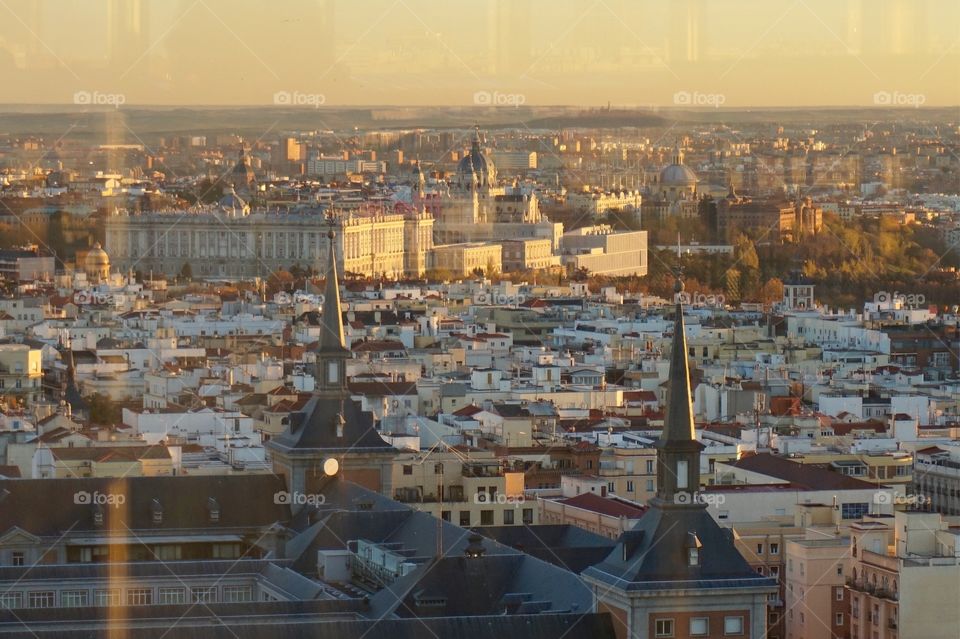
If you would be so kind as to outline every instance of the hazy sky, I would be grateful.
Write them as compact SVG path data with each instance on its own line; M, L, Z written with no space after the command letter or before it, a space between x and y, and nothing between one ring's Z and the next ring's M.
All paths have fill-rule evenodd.
M185 104L270 105L276 101L336 105L395 104L470 105L477 101L499 103L664 106L691 104L728 107L818 105L869 106L886 101L942 106L960 104L960 2L953 0L126 0L0 0L0 75L3 103L73 103L77 94L103 100L117 94L125 104Z

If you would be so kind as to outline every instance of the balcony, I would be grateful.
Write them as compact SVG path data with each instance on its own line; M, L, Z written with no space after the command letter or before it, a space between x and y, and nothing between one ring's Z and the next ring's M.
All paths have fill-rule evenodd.
M462 477L479 478L495 478L503 476L503 470L499 464L495 465L482 465L478 464L468 465L462 465Z
M894 591L890 589L860 580L854 580L849 577L846 581L847 588L866 594L870 596L885 599L893 602L897 602L899 598L898 592Z
M442 499L433 493L423 494L418 488L399 488L395 490L394 496L394 500L401 503L412 504L423 503L421 504L438 503L461 503L466 501L463 491L462 486L451 486L442 497Z

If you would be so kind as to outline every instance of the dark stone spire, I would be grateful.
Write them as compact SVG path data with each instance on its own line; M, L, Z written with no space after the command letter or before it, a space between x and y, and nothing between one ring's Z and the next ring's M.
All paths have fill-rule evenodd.
M674 331L668 380L669 384L664 427L660 438L656 444L658 451L658 478L657 500L663 503L696 506L696 497L700 481L699 470L700 452L703 446L696 438L692 406L689 367L683 315L683 298L684 286L678 269L674 288L675 298Z
M327 234L330 243L327 274L316 360L315 376L317 392L325 392L344 393L346 389L346 362L350 357L350 352L346 345L342 316L336 258L335 232L331 229Z
M331 229L327 234L330 244L328 254L328 267L326 277L325 295L321 321L321 330L318 353L339 352L346 350L339 290L339 284L336 261L335 234Z

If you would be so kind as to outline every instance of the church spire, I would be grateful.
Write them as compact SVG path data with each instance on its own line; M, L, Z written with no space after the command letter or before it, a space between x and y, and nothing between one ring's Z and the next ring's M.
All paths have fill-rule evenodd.
M334 352L345 349L345 343L336 260L335 231L329 230L328 237L330 244L328 252L329 257L322 317L321 332L319 340L319 352Z
M668 391L669 398L662 440L669 441L687 441L695 439L694 423L691 399L688 356L683 315L683 303L684 285L678 273L674 287L675 307L674 331L669 372L670 387Z
M336 260L335 232L331 229L327 235L330 242L328 264L319 338L316 355L315 380L317 392L330 392L341 395L346 390L346 361L351 357L344 335Z
M660 504L698 505L696 496L699 490L700 476L699 470L700 452L703 446L696 438L691 395L690 374L683 311L684 287L678 267L674 288L675 300L674 330L668 381L667 402L664 426L660 438L656 444L658 450L657 463L657 499Z

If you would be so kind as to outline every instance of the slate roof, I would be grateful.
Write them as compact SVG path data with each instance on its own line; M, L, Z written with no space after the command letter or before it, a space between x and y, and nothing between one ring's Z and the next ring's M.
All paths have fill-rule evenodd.
M665 589L672 587L661 582L687 582L690 587L750 587L775 586L775 580L759 576L736 549L732 531L720 527L707 512L705 507L676 507L663 506L651 508L632 530L625 532L605 560L585 570L583 574L624 590ZM686 553L690 533L694 533L701 544L699 565L689 566Z
M856 490L877 489L876 485L872 483L836 472L815 464L803 464L781 457L765 453L747 456L735 461L725 462L730 466L765 475L788 482L796 486L810 490Z
M123 636L129 639L161 639L166 636L181 639L275 639L282 636L286 639L421 639L433 637L464 639L489 639L493 637L522 637L528 639L614 639L612 617L606 614L550 614L540 615L397 619L387 621L330 619L320 616L324 610L319 605L328 602L302 602L294 606L284 602L194 605L191 614L183 618L177 613L186 607L172 607L166 615L154 610L153 627L124 628ZM9 622L10 632L2 635L11 639L103 639L102 629L25 629L21 623L13 621L12 613L0 611L0 633ZM271 620L265 622L247 619L231 619L267 610L271 610ZM60 616L49 610L40 610L41 619L53 621ZM109 608L86 608L104 619ZM219 625L211 623L211 617L223 620ZM305 616L303 611L318 609L315 613ZM77 609L68 609L74 615Z
M361 410L359 403L348 398L344 399L329 396L315 395L307 403L301 412L290 412L290 427L269 442L274 446L292 449L302 449L347 450L358 452L366 450L393 451L393 447L382 439L375 427L372 414ZM345 421L343 425L343 437L338 437L335 419L341 412Z
M64 531L127 534L129 529L161 532L188 529L204 529L209 532L219 529L267 527L278 521L283 522L290 520L289 506L275 503L274 493L285 490L284 478L266 474L260 475L202 476L47 479L14 479L0 480L0 536L15 526L38 536L60 536ZM75 497L78 493L124 495L125 503L114 512L110 510L114 506L105 506L104 526L97 526L94 521L94 506L76 502ZM208 501L214 498L221 509L218 523L209 522ZM155 498L163 508L163 523L154 524L151 507Z

